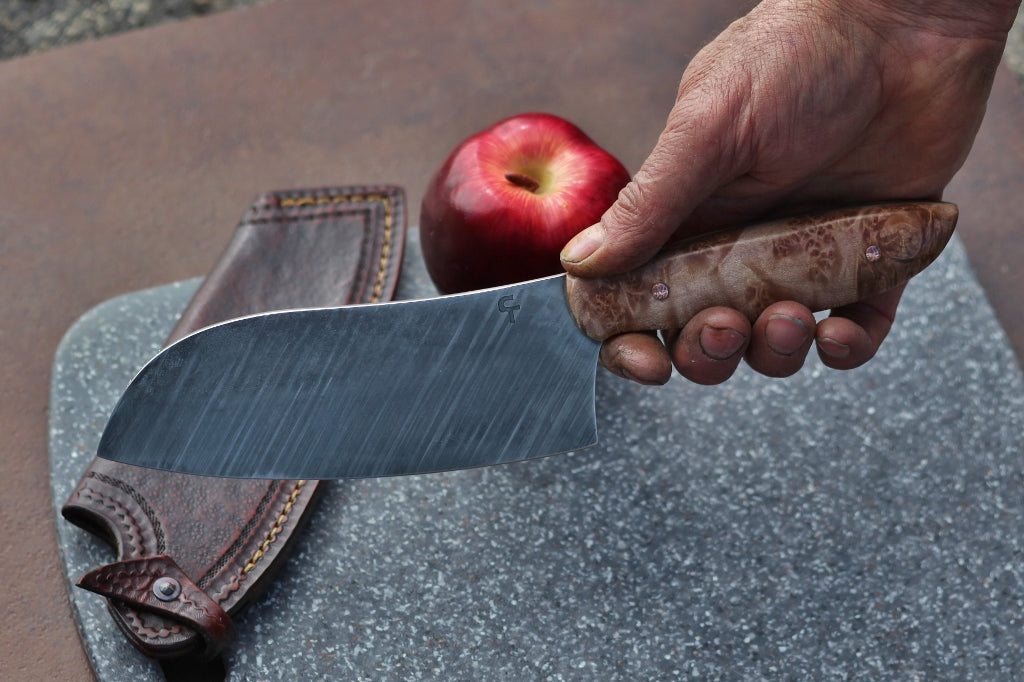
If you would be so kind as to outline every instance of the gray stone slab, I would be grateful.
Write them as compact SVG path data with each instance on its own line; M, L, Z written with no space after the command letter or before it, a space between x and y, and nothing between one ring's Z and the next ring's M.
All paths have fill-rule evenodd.
M818 679L1019 679L1024 672L1024 463L1024 379L956 239L937 263L911 284L891 338L868 368L833 373L813 359L791 380L767 380L745 368L722 387L699 387L677 379L664 388L641 388L601 372L598 383L600 445L582 452L506 466L426 476L332 483L294 554L267 595L237 621L239 636L227 654L230 680L323 679L479 680ZM51 463L54 504L59 508L93 454L106 415L130 377L159 345L197 283L192 281L123 296L89 311L66 335L54 364L51 412ZM159 671L121 640L99 597L68 587L86 646L100 680L160 680ZM111 550L58 518L59 540L69 581L113 557ZM405 298L430 292L413 235L401 293Z

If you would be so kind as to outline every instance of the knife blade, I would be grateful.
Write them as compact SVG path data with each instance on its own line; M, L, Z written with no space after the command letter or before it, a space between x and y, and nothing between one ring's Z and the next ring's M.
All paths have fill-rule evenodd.
M161 350L133 379L113 409L100 440L98 456L123 463L199 475L281 479L337 479L428 473L502 463L578 450L596 443L595 383L600 342L622 332L677 328L706 306L723 305L739 309L752 319L774 301L795 299L816 311L847 305L905 282L933 262L950 239L957 219L957 206L940 201L865 206L785 219L707 235L678 244L639 269L617 277L589 280L561 275L486 290L429 299L330 308L278 311L236 319L200 330Z

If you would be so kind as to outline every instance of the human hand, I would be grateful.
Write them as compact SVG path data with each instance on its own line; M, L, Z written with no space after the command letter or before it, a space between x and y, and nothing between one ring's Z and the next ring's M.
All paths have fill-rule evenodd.
M598 224L577 235L561 253L565 270L580 277L601 277L628 271L646 262L669 240L764 218L841 205L897 199L936 199L965 160L982 119L991 85L1019 0L989 0L985 2L905 0L882 3L871 0L765 0L698 53L685 71L665 129L648 159ZM662 335L626 334L607 341L602 349L601 362L614 372L642 383L665 383L674 364L682 375L697 383L714 384L729 379L744 356L751 367L768 376L789 376L800 369L813 342L824 364L837 369L856 368L873 357L890 328L903 290L899 288L834 311L818 324L809 309L793 301L773 304L754 321L729 308L712 308L697 314L681 330L666 330Z

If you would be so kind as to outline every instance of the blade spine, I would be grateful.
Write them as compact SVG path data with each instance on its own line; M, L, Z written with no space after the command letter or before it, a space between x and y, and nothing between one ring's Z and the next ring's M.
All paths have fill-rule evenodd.
M568 277L564 272L554 275L528 280L488 288L422 298L383 301L348 304L336 306L321 306L290 308L266 311L235 317L205 326L195 330L169 344L156 353L154 357L190 338L194 337L211 329L222 327L245 321L279 316L312 312L356 308L381 308L448 300L491 293L516 287L528 286L535 283ZM150 360L144 364L149 365Z

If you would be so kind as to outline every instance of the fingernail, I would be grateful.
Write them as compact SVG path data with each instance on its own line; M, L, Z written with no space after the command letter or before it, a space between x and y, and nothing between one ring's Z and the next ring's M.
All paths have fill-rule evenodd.
M844 359L848 357L851 351L850 346L840 343L830 338L817 339L817 344L820 351L829 356L838 359Z
M809 331L805 324L799 319L784 315L772 315L765 327L765 340L770 349L780 355L789 356L794 354L807 342Z
M718 328L705 325L701 331L698 341L702 351L706 356L716 360L727 360L735 355L746 341L745 337L737 331L727 328Z
M578 233L563 249L560 255L560 260L571 263L578 263L588 258L601 247L604 242L604 231L600 224L596 224Z

